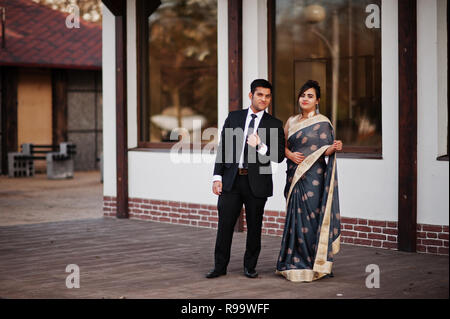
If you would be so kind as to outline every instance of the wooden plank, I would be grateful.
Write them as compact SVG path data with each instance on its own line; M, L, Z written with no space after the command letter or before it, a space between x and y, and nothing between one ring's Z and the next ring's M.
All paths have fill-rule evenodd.
M102 0L102 1L105 5L111 12L115 16L119 16L123 15L126 10L126 0Z
M137 108L138 144L140 147L142 142L149 141L150 134L149 129L149 125L146 125L146 119L148 119L149 113L148 103L149 99L149 87L148 83L149 79L149 47L148 43L149 39L149 29L147 17L144 13L147 1L143 0L137 0L136 5L136 32L137 64Z
M242 0L228 0L228 39L229 83L229 111L239 110L242 109Z
M243 105L242 94L242 0L228 0L228 58L229 94L229 112L242 109ZM235 225L235 231L239 232L243 232L244 224L243 214L242 211Z
M403 251L416 252L417 204L417 28L416 13L417 9L415 0L398 0L398 25L399 47L399 179L398 208L398 249Z
M19 152L18 139L18 112L17 108L18 98L18 68L12 67L2 67L1 71L2 81L2 98L1 102L2 122L2 153L2 165L1 172L8 175L8 165L7 152Z
M52 72L52 144L55 145L68 140L68 117L67 94L67 71L63 69L53 69Z
M126 33L126 11L123 15L115 17L116 39L116 143L117 187L117 211L116 216L119 218L128 218L128 166L127 123L127 79L126 58L127 60L126 47L127 40Z
M116 53L116 168L117 202L117 211L116 216L119 218L128 218L128 184L127 139L127 100L126 63L126 0L102 0L106 7L112 12L115 17Z

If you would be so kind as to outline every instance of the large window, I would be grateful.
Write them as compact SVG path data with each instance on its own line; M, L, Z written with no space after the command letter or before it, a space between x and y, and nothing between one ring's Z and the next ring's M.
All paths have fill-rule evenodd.
M285 122L290 116L300 111L296 100L298 92L303 83L310 79L318 81L321 87L322 97L320 103L320 112L329 118L335 126L337 138L344 141L344 152L358 153L381 154L381 16L381 1L369 0L331 0L326 1L286 0L272 2L273 14L273 43L272 72L275 91L274 114Z
M191 137L200 136L202 131L209 127L217 127L217 1L211 0L163 0L157 8L151 8L151 1L137 1L138 45L138 53L139 119L139 147L165 147L176 141L172 130L180 128ZM205 143L210 141L201 140Z

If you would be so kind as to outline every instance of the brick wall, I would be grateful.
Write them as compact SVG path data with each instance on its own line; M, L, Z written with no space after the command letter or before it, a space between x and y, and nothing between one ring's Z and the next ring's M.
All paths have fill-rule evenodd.
M133 219L148 220L159 222L188 225L198 227L217 228L218 218L216 205L209 205L188 203L171 201L134 198L129 198L129 217ZM355 218L349 218L341 217L341 238L343 243L389 249L397 249L397 221L379 221ZM444 255L448 255L449 233L449 226L419 224L417 230L417 252ZM282 236L285 219L285 212L266 210L264 214L262 234L267 235ZM104 216L115 217L116 213L116 201L115 197L104 196ZM244 217L244 231L246 231L246 223Z
M420 224L417 227L417 251L427 253L449 255L449 226L430 225Z
M389 221L377 221L355 218L343 218L341 220L341 230L342 242L345 243L391 249L397 249L397 222Z
M168 223L181 224L200 227L217 228L218 219L216 206L211 205L197 204L160 200L154 200L134 198L129 198L129 215L130 219L137 219ZM116 199L113 197L104 197L104 216L116 216Z

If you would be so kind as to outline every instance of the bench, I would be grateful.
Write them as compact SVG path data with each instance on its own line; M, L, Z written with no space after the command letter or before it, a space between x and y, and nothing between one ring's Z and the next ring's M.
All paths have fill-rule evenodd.
M40 145L29 143L21 144L21 152L12 152L8 153L8 177L29 177L35 175L34 160L46 160L47 176L48 179L55 179L72 178L73 176L74 166L73 159L76 152L76 145L69 142L64 142L57 145Z

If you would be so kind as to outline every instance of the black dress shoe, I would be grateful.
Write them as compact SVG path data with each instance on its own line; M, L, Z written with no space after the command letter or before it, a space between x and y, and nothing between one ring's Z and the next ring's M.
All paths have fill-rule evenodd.
M224 275L226 275L226 270L224 273L223 271L221 272L217 271L214 269L212 270L208 273L207 273L205 277L208 278L214 278Z
M333 278L334 276L333 272L331 272L331 273L324 276L324 278Z
M244 268L244 275L249 278L254 278L258 277L258 273L254 269L250 269Z

